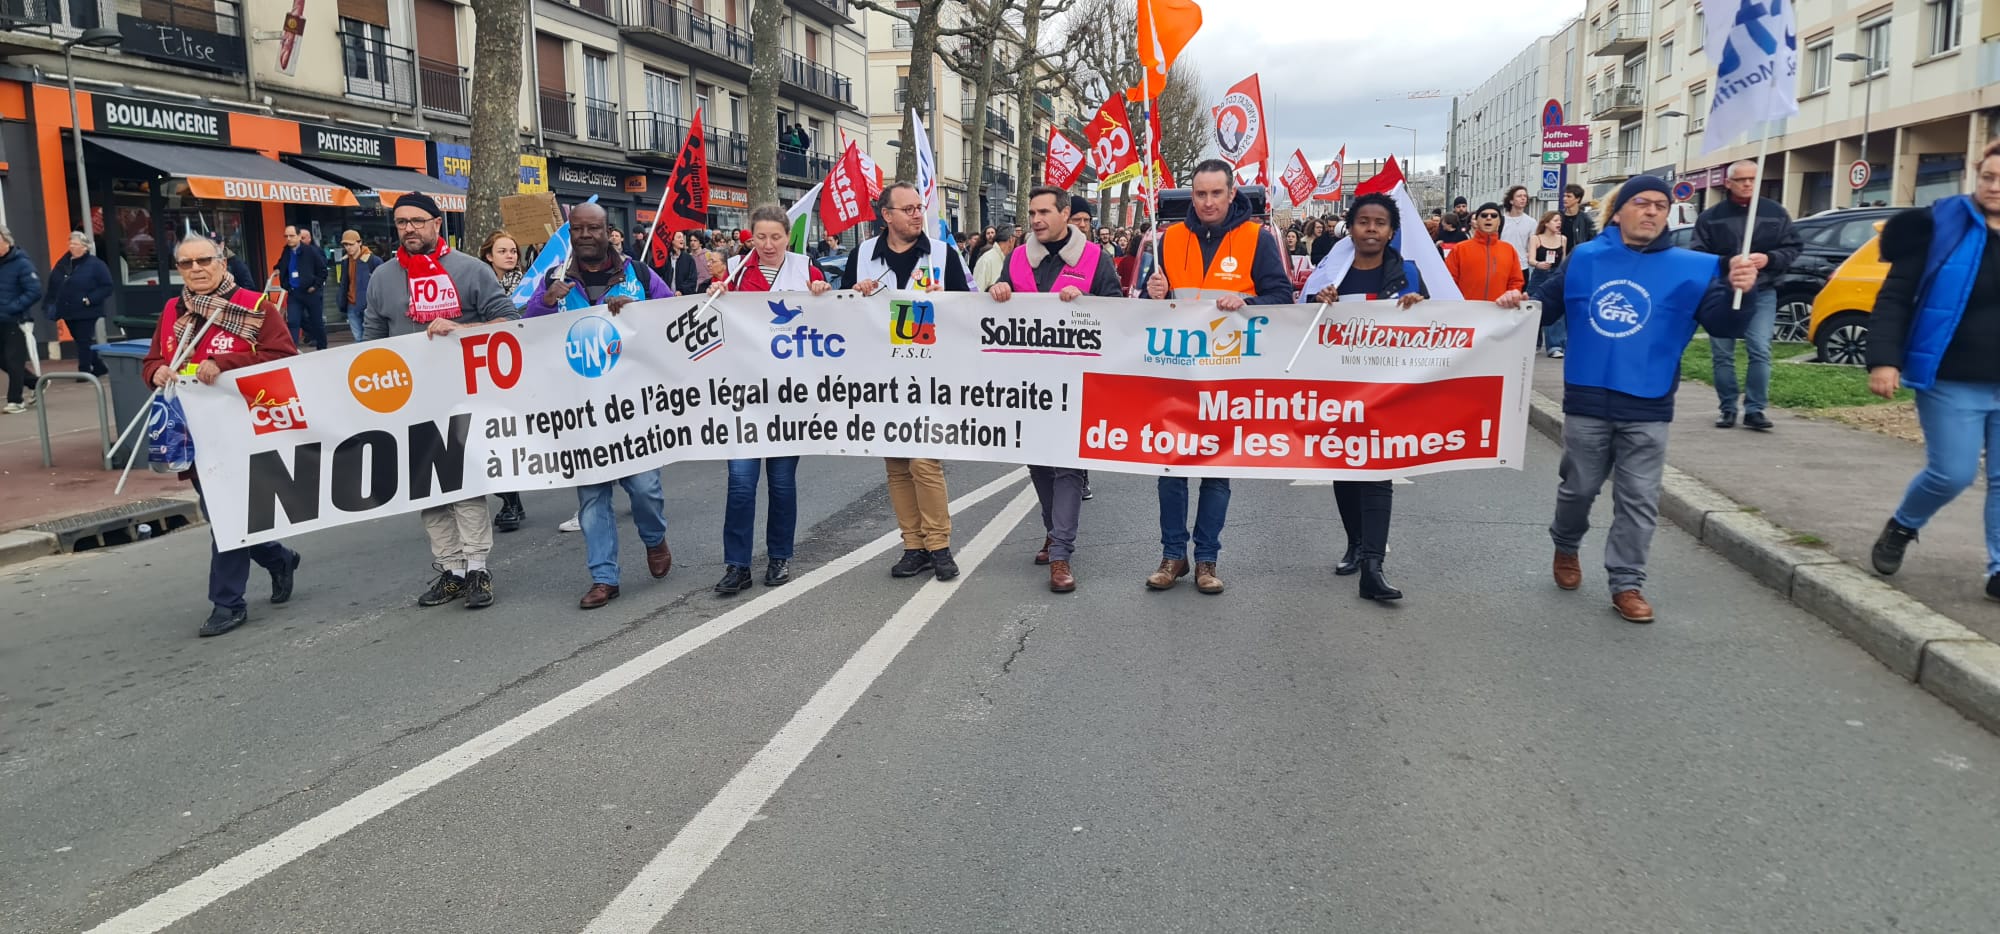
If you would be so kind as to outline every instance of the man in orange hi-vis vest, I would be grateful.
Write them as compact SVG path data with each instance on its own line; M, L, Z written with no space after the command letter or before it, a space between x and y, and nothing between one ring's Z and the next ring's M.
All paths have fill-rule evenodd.
M1236 314L1240 321L1219 320L1218 327L1235 330L1239 336L1230 353L1259 353L1253 344L1259 316L1241 313L1245 306L1291 304L1294 292L1278 243L1253 219L1250 199L1238 193L1230 165L1211 158L1197 164L1191 180L1191 215L1164 231L1159 245L1158 270L1148 279L1148 292L1153 299L1213 300L1218 310ZM1151 590L1166 590L1189 573L1188 480L1183 475L1158 478L1163 558L1146 583ZM1192 532L1195 584L1202 594L1220 594L1225 588L1216 571L1230 493L1227 478L1203 478ZM1149 348L1163 356L1196 357L1222 353L1226 341L1182 342L1178 348Z

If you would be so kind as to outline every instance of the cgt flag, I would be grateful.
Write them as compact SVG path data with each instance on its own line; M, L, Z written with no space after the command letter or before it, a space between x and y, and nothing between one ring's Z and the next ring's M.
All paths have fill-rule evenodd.
M1315 187L1315 179L1302 150L1296 150L1280 177L1280 181L1294 205L1304 204L1312 197Z
M1343 146L1336 158L1327 167L1320 179L1313 195L1313 200L1328 201L1340 201L1344 187L1343 168L1346 148Z
M1068 190L1081 173L1086 157L1084 151L1052 125L1049 130L1044 179L1045 185Z
M1165 86L1172 63L1202 25L1202 10L1193 0L1138 0L1136 49L1141 67L1145 69L1145 80L1126 91L1127 99L1136 102L1146 102L1160 95Z
M1089 147L1090 163L1097 174L1099 186L1110 186L1139 177L1141 167L1122 97L1114 96L1103 104L1086 128L1086 142Z
M879 190L862 162L858 145L851 143L823 182L819 201L822 223L828 235L836 237L864 220Z
M1796 91L1799 60L1793 0L1726 0L1706 18L1705 52L1718 69L1704 134L1703 154L1733 143L1760 122L1781 120L1799 113Z
M1266 128L1263 122L1259 77L1255 73L1230 89L1219 104L1212 109L1215 125L1215 137L1221 157L1237 168L1265 161L1269 155Z
M696 107L688 134L681 147L650 231L648 251L649 264L655 268L665 268L671 259L670 238L676 231L704 229L708 223L709 187L701 109Z

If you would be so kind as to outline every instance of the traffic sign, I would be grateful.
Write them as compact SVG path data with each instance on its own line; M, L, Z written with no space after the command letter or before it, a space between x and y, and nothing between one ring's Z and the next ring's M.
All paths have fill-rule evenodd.
M1691 181L1683 180L1675 185L1672 190L1672 194L1675 200L1682 202L1689 200L1692 196L1694 192L1694 187Z
M1849 179L1850 187L1857 191L1866 187L1872 175L1872 167L1865 161L1857 160L1849 167Z
M1555 162L1546 158L1549 152L1559 153L1564 157L1561 161L1568 164L1580 164L1588 161L1590 130L1588 125L1559 125L1543 126L1542 135L1542 148L1545 162Z
M1564 164L1567 158L1564 152L1546 151L1542 153L1542 163L1546 165L1557 165Z
M1544 168L1541 173L1542 180L1541 191L1545 194L1552 194L1561 189L1561 168Z
M1542 126L1547 127L1558 126L1563 124L1564 111L1561 102L1555 99L1550 99L1545 103L1542 113Z

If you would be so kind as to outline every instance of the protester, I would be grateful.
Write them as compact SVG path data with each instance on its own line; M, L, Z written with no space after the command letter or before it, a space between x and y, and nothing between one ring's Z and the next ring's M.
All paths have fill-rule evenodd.
M306 238L297 226L287 225L283 233L286 244L274 268L279 276L281 286L287 293L287 310L295 344L303 346L302 340L310 340L317 349L324 350L329 346L325 330L324 307L320 291L328 272L325 258Z
M1567 254L1569 242L1562 232L1561 212L1549 211L1541 218L1535 235L1530 241L1529 271L1525 287L1531 291L1543 280L1555 274ZM1565 355L1565 325L1559 322L1542 328L1542 341L1549 358L1560 359Z
M991 288L994 283L1003 280L1011 252L1019 247L1020 235L1019 230L1011 224L997 230L998 241L974 265L974 285L976 289L983 291Z
M767 566L763 581L766 587L783 585L791 580L790 563L794 556L797 515L796 473L800 456L735 459L728 460L728 490L723 527L724 575L712 588L717 595L732 596L750 588L757 491L761 472L769 482L765 529ZM728 290L748 292L808 292L818 296L831 290L822 272L808 257L788 251L792 222L782 207L767 204L750 212L752 252L736 260L728 280L711 285L711 294Z
M1867 345L1870 390L1887 399L1903 386L1916 390L1916 407L1925 442L1926 467L1912 479L1901 502L1871 549L1876 571L1889 576L1901 569L1906 549L1932 517L1979 478L1982 452L1986 461L1985 524L1988 555L1985 594L2000 601L2000 451L1994 430L2000 423L2000 139L1987 145L1977 165L1973 194L1953 196L1893 216L1883 227L1879 247L1890 268L1874 305Z
M1383 193L1358 195L1348 211L1348 234L1353 243L1353 262L1338 284L1323 288L1313 298L1321 303L1348 300L1394 301L1405 311L1429 297L1416 263L1408 263L1391 243L1400 231L1400 212L1394 200ZM1393 502L1393 488L1391 480L1373 481L1334 481L1335 502L1347 539L1346 551L1334 570L1339 577L1359 573L1358 590L1360 598L1382 602L1400 600L1404 594L1388 582L1383 574Z
M42 287L33 263L17 248L10 229L0 225L0 361L4 362L9 381L7 401L0 413L18 414L37 403L28 361L35 351L22 325L32 324L32 310L42 296Z
M1248 197L1237 191L1232 167L1217 158L1197 163L1192 176L1190 216L1164 231L1160 249L1160 269L1148 279L1148 293L1153 299L1214 297L1218 310L1235 313L1248 305L1290 304L1293 288L1276 241L1263 233L1262 225L1251 219L1252 207ZM1145 583L1152 590L1166 590L1189 573L1188 486L1186 476L1161 476L1156 483L1160 506L1163 559ZM1222 594L1225 585L1216 572L1230 494L1228 478L1203 478L1193 531L1195 584L1205 594Z
M1585 205L1585 189L1579 184L1571 183L1565 186L1562 198L1562 232L1572 249L1596 238L1598 230Z
M363 335L367 290L374 271L383 263L363 242L359 232L350 229L343 232L340 242L345 255L339 297L339 311L348 323L350 336L358 343Z
M1468 200L1465 196L1461 195L1454 198L1451 214L1456 219L1455 227L1468 238L1475 229L1472 215L1468 207Z
M1752 313L1743 338L1747 353L1747 369L1741 392L1744 427L1766 432L1774 426L1765 414L1771 376L1771 348L1776 322L1777 296L1775 283L1803 251L1803 242L1782 205L1768 198L1759 198L1749 258L1759 271L1756 287L1743 295L1742 305ZM1744 160L1733 163L1726 172L1728 198L1702 212L1694 223L1692 249L1725 257L1743 252L1745 227L1758 176L1757 162ZM1739 390L1735 361L1736 339L1712 336L1710 344L1714 386L1720 403L1716 428L1731 428L1736 424Z
M926 234L927 214L923 196L908 182L894 182L885 188L875 202L876 212L885 229L882 235L863 241L849 256L843 279L863 295L870 295L884 288L970 292L968 277L958 254L941 241ZM941 581L956 578L960 572L950 548L951 524L947 487L941 461L927 458L885 458L888 488L904 542L904 553L891 570L892 577L912 577L928 569ZM941 276L930 273L933 265L941 270Z
M509 296L509 302L513 303L512 295L524 277L518 243L502 229L488 234L479 249L479 257L495 274L503 293ZM494 514L493 525L495 531L503 533L517 531L527 518L523 500L518 492L503 492L498 494L502 504L501 509Z
M434 340L470 325L517 319L520 315L489 266L471 255L451 249L440 237L443 212L429 196L413 191L395 200L391 219L401 241L393 263L384 263L372 276L366 300L364 340L424 332ZM423 509L421 513L438 576L418 601L420 606L436 606L462 599L468 609L481 609L494 603L493 581L486 563L493 544L489 506L484 495Z
M1589 526L1591 508L1607 478L1612 481L1615 508L1604 555L1614 609L1628 622L1651 623L1655 613L1641 592L1650 545L1656 526L1668 435L1682 356L1698 324L1717 335L1740 334L1749 314L1731 312L1727 293L1711 286L1725 268L1730 286L1745 289L1755 283L1756 268L1740 256L1719 263L1715 257L1673 247L1664 235L1671 198L1665 181L1644 174L1628 180L1613 200L1605 235L1575 248L1558 274L1544 280L1531 296L1542 303L1544 325L1564 319L1570 352L1564 363L1563 448L1557 502L1550 532L1554 544L1553 577L1559 589L1576 590L1583 580L1578 551ZM1517 307L1528 295L1512 290L1496 301L1503 308Z
M1535 216L1526 212L1531 199L1528 190L1523 186L1516 185L1509 188L1502 200L1504 211L1501 227L1499 232L1500 238L1514 248L1524 280L1528 269L1529 246L1528 241L1533 237L1538 225Z
M1454 212L1445 212L1438 217L1439 229L1436 241L1441 253L1448 254L1456 244L1464 242L1468 237L1467 233L1461 226L1461 216Z
M650 260L648 256L648 246L649 226L644 224L639 224L634 226L630 234L625 240L625 251L628 256L641 264L650 266Z
M1524 289L1524 278L1513 246L1499 237L1503 217L1498 205L1488 201L1473 214L1474 232L1470 239L1455 246L1445 257L1445 267L1459 287L1464 299L1470 301L1491 301L1509 292Z
M1310 253L1312 263L1316 268L1341 238L1335 234L1333 223L1327 219L1317 219L1313 225L1315 233L1312 239Z
M671 236L670 244L669 273L670 283L678 294L692 294L698 290L698 273L696 260L690 248L689 234L685 231L677 231Z
M223 372L293 356L297 353L287 322L277 312L277 299L238 285L226 271L220 245L204 236L182 238L175 248L175 263L184 284L180 296L167 300L141 368L142 379L152 387L165 387L177 377L171 365L182 348L195 338L205 323L213 322L183 362L200 382L212 385ZM208 588L212 611L197 633L205 638L230 632L248 621L245 595L251 562L265 568L271 576L271 604L283 604L291 598L302 556L277 541L226 551L220 551L208 535L211 552ZM197 470L182 471L179 478L191 481L206 513L205 493Z
M1078 230L1088 239L1093 237L1095 207L1090 200L1078 195L1071 198L1068 220L1068 225Z
M94 350L98 328L114 289L114 284L108 265L90 252L90 239L80 231L71 232L67 251L52 267L47 290L46 310L50 317L65 323L76 347L78 372L106 376L108 371Z
M612 252L621 257L626 257L625 244L625 239L621 229L613 227L610 232L610 247Z
M996 302L1007 303L1015 292L1039 293L1056 292L1063 303L1085 294L1103 297L1122 297L1123 293L1109 252L1066 223L1063 208L1071 199L1067 191L1040 185L1029 191L1029 218L1032 235L1008 260L1006 275L987 290ZM1030 465L1029 472L1039 500L1046 537L1034 563L1050 566L1049 590L1067 594L1077 588L1071 563L1086 480L1081 469Z

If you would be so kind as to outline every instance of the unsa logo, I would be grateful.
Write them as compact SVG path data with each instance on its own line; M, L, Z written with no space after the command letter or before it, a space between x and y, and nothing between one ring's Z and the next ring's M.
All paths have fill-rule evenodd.
M611 371L621 354L622 342L615 325L608 319L594 315L578 319L569 329L566 338L566 356L570 365L575 372L587 378L597 378Z
M1629 279L1617 279L1605 283L1592 293L1589 318L1592 328L1608 338L1624 338L1637 333L1645 327L1651 311L1650 294L1643 286Z

